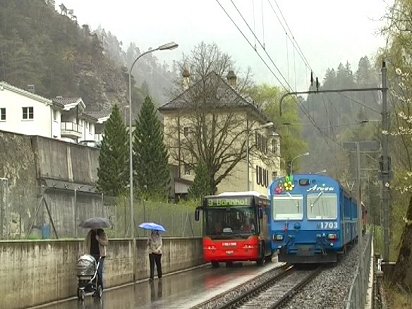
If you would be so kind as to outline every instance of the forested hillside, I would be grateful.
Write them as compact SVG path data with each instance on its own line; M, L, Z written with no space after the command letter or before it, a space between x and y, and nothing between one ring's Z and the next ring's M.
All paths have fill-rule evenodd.
M127 105L128 66L140 53L138 47L132 43L126 53L122 49L122 45L115 36L103 29L93 31L86 25L78 25L75 15L67 14L66 10L56 9L42 0L0 0L0 79L20 88L28 89L28 85L34 85L35 93L50 98L57 96L82 97L88 108L94 110L110 109L115 103L122 107ZM145 57L139 64L139 71L133 72L137 80L132 82L138 87L133 90L133 112L137 112L143 101L145 95L150 94L158 104L164 103L165 97L164 89L169 88L168 78L161 78L170 74L166 66L158 64L157 59L153 57Z
M329 174L338 176L342 175L343 170L337 170L338 166L339 156L346 156L348 152L343 149L344 142L377 139L377 127L381 118L381 95L379 91L368 91L365 92L321 93L309 95L301 104L301 113L304 125L303 138L307 141L311 155L307 160L302 160L302 165L315 171L327 169ZM357 69L353 71L349 64L339 64L337 69L329 68L319 86L319 90L330 90L372 88L380 86L380 73L370 62L366 56L360 59ZM311 90L316 90L315 84Z

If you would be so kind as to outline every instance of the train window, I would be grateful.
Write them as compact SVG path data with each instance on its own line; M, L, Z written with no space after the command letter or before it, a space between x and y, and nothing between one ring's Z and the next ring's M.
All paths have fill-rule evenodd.
M292 219L299 220L303 219L303 195L289 195L287 196L275 196L273 200L273 220L279 220Z
M310 185L310 183L309 179L305 178L306 179L299 179L299 185L302 186L306 186Z
M307 215L308 219L316 220L323 219L337 219L337 195L334 193L329 193L319 192L321 193L307 194Z

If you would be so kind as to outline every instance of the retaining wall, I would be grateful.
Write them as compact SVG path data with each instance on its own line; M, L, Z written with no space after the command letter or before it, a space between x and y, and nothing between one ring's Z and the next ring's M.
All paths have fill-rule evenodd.
M77 291L76 262L79 256L85 252L83 240L71 240L5 241L0 241L0 289L2 293L0 304L0 309L24 308L38 305L75 296ZM105 260L104 273L105 288L117 286L133 282L133 241L129 239L110 239L108 250L108 255ZM165 274L203 264L201 238L163 238L162 270ZM146 239L136 239L136 267L135 280L146 279L149 274L149 265Z

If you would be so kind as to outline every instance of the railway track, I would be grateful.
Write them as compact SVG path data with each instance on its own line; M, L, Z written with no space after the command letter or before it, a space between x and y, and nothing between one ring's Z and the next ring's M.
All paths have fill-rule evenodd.
M276 270L269 276L262 275L261 278L257 278L247 282L210 300L195 307L196 309L213 308L225 309L234 308L278 308L288 300L320 273L324 269L320 267L308 270L301 270L289 265L286 265Z
M245 309L256 308L279 308L297 293L321 272L323 268L319 267L311 270L298 270L293 267L291 267L284 272L282 277L274 278L272 281L265 284L257 291L250 295L245 295L231 304L222 308L241 308Z

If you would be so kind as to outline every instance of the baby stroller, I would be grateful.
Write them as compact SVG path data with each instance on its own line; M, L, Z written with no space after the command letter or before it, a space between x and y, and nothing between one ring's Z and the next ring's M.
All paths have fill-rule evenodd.
M93 296L100 298L102 297L103 290L100 284L98 284L98 270L100 259L100 257L98 261L92 256L88 254L84 254L78 259L76 267L77 267L78 287L77 293L78 299L82 301L85 299L86 293L93 293Z

